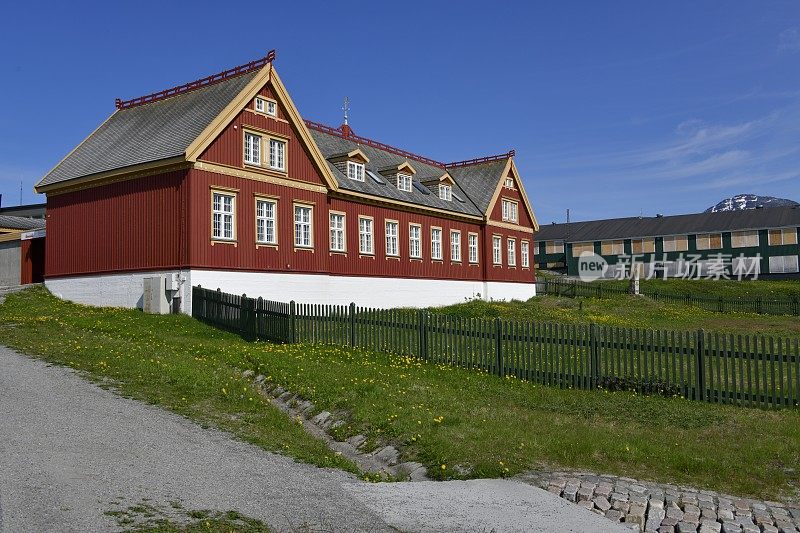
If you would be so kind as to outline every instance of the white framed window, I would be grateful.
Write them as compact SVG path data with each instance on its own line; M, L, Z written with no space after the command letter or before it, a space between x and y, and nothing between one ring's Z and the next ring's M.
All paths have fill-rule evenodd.
M374 243L373 220L372 218L363 217L359 217L359 252L362 254L370 255L374 254Z
M507 264L510 266L516 266L516 239L507 238L507 255L508 253Z
M345 231L345 214L331 212L329 215L330 239L330 250L337 252L346 252Z
M399 256L399 223L396 221L385 221L386 256Z
M452 201L452 186L445 184L439 184L439 198L446 201Z
M769 257L769 269L770 273L796 273L800 270L798 267L798 255L788 255L786 256L773 256Z
M256 198L256 242L262 244L277 244L276 221L277 202L275 200Z
M468 236L468 259L470 263L478 263L478 234L470 233Z
M505 180L504 185L506 188L513 189L514 187L514 182L513 178L507 177Z
M456 262L461 262L461 232L457 230L451 230L450 235L450 245L451 261Z
M409 225L409 256L412 258L422 258L421 241L421 226L418 224L413 224L413 223Z
M245 134L244 153L244 160L246 164L255 165L261 165L261 137L258 135L246 132Z
M530 245L528 241L523 240L520 244L521 244L520 248L521 256L521 266L524 268L530 268Z
M688 251L688 237L685 235L677 235L675 236L666 236L662 238L663 248L663 252L673 252Z
M277 115L277 107L276 102L262 97L256 97L254 103L255 111L269 115L273 117Z
M518 203L514 201L506 199L502 199L502 220L505 221L514 223L518 222Z
M364 182L365 180L365 165L361 163L351 161L347 161L347 174L348 178L352 180Z
M782 229L769 230L768 235L768 244L771 246L790 245L799 243L798 242L797 228L784 228Z
M408 192L412 192L412 177L407 174L397 173L397 189L403 191Z
M295 245L297 247L309 248L313 247L313 230L312 223L313 219L312 215L313 209L311 206L303 205L294 205L294 223Z
M216 191L212 191L212 235L214 239L223 240L235 240L235 205L236 195L233 193L227 193Z
M271 138L269 141L269 167L274 170L285 171L285 162L286 142L278 139Z
M494 235L492 240L493 244L493 265L502 265L502 240L500 236Z
M431 258L434 260L442 260L442 232L441 228L435 227L431 227Z

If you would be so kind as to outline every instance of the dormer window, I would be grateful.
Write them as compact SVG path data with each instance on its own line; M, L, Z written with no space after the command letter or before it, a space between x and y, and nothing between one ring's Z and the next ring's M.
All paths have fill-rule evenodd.
M256 97L254 104L255 111L269 115L273 117L277 115L277 105L275 101L266 99L261 97Z
M452 186L445 184L439 184L439 198L446 201L452 201Z
M406 192L411 192L414 186L413 177L416 173L416 170L406 161L399 164L395 164L378 169L378 172L390 181L395 181L398 190Z
M412 178L409 174L397 173L397 189L403 191L408 192L412 192Z
M347 174L348 178L352 180L364 182L365 180L364 176L365 174L365 164L352 161L347 161Z

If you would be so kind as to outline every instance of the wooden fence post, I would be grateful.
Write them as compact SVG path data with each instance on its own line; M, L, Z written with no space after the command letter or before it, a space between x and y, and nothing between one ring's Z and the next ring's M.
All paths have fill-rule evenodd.
M356 343L356 308L355 303L351 302L349 306L349 343L350 347L355 347Z
M800 315L800 301L797 296L794 296L792 302L792 313L795 317Z
M241 296L240 320L239 327L240 331L240 335L245 339L249 339L250 329L250 304L249 300L244 292Z
M215 324L224 326L224 323L222 321L222 296L221 289L218 287L216 291L216 299L214 307L214 322Z
M589 331L590 335L589 341L590 349L590 367L591 369L590 388L597 388L600 383L600 365L599 340L599 333L597 324L591 322Z
M503 377L505 373L502 350L503 331L502 330L502 321L498 316L495 320L496 351L496 356L497 372L499 376Z
M756 299L757 310L755 311L759 314L763 314L763 300L761 296L758 296Z
M696 387L695 400L705 400L705 352L705 333L703 329L697 331L695 352L696 350L696 367L695 371L696 375L696 380L695 387Z
M296 327L296 304L294 300L291 300L289 306L289 325L288 338L288 342L293 344L297 342Z
M420 309L418 312L418 331L419 353L419 357L424 360L428 360L427 339L426 311Z
M724 312L724 300L722 296L721 295L718 299L718 311L720 312Z

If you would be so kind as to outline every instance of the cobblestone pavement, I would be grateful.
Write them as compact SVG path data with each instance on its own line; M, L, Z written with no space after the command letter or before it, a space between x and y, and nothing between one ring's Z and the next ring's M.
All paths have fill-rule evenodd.
M588 473L562 472L535 472L520 476L520 480L543 488L567 500L616 522L623 522L636 531L666 533L800 533L800 503L789 504L740 498L705 490L700 490L690 487L642 482L630 478Z

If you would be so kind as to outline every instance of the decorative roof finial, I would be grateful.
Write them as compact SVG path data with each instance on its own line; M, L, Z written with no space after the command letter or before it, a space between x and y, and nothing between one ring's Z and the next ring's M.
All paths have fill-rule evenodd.
M344 101L342 109L344 113L344 125L348 125L349 114L350 106L350 102L348 97L346 96L344 99Z

